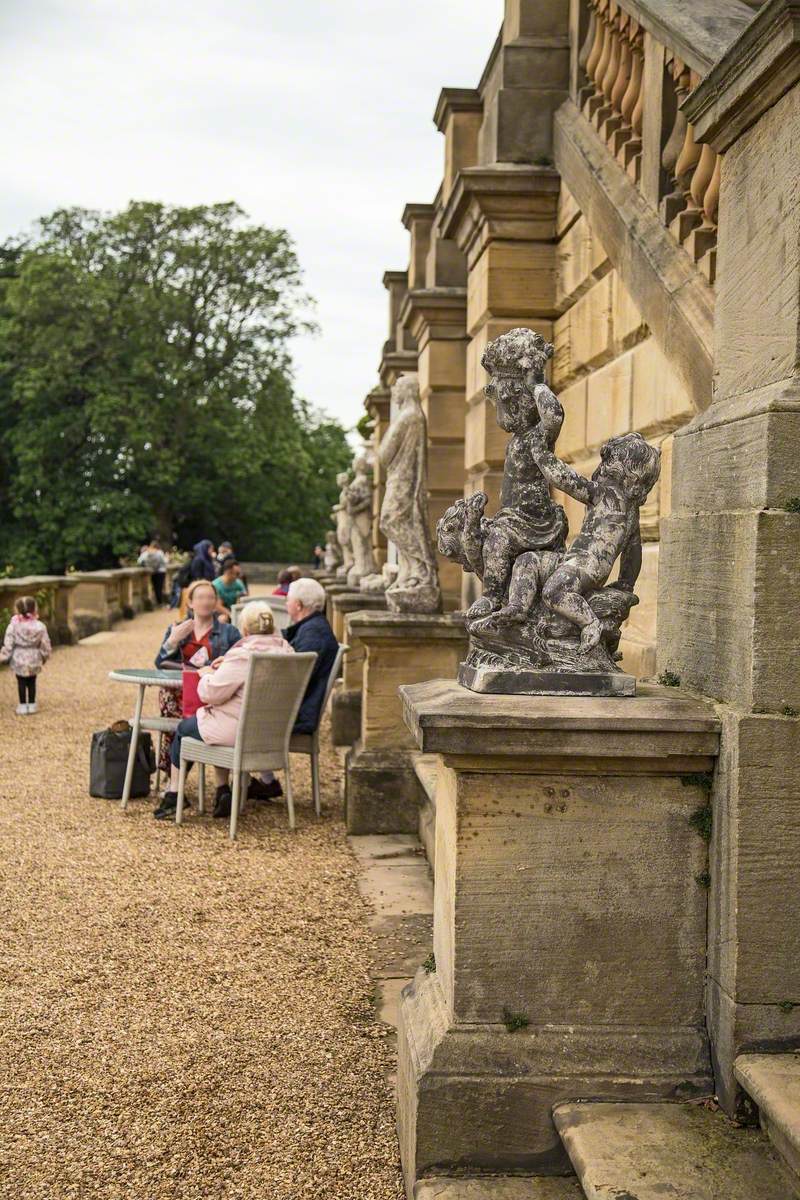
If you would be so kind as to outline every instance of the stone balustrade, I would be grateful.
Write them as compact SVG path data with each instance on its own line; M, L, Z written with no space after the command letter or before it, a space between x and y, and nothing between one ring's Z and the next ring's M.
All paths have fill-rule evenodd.
M723 157L710 146L699 144L681 105L753 14L740 0L718 4L714 13L706 0L698 5L687 23L687 13L680 13L680 28L669 27L670 4L656 9L644 0L581 0L576 32L585 31L579 47L576 43L575 101L611 154L659 212L662 221L711 284L715 282L718 208Z
M4 627L6 615L11 615L17 597L31 595L36 597L42 618L47 625L54 644L69 644L82 637L111 628L114 622L145 610L151 603L149 572L139 566L114 569L71 573L66 576L28 576L0 580L0 628ZM167 595L179 563L167 566L165 589Z
M47 625L53 644L69 644L77 638L78 632L75 616L75 603L76 581L73 576L42 575L0 579L0 627L4 628L14 609L15 601L22 596L31 595L36 598L40 614Z

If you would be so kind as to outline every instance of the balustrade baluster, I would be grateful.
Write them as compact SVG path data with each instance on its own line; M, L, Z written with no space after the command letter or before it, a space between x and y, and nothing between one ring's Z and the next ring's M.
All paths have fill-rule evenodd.
M619 23L620 12L618 4L611 0L609 7L609 41L610 49L606 68L601 78L601 89L604 99L603 105L593 113L593 121L601 136L604 124L613 113L613 106L611 100L612 90L619 70L620 58L620 46Z
M618 26L619 59L617 72L612 84L610 98L612 113L605 121L601 135L614 151L616 134L622 129L623 121L621 102L630 82L631 50L628 31L630 17L624 11L620 11Z
M586 65L586 72L588 77L587 94L582 105L582 109L587 117L591 117L591 105L598 93L597 75L605 44L605 23L603 19L603 7L602 0L591 0L592 12L594 20L594 41Z
M684 63L678 57L674 57L668 67L668 73L672 80L675 94L676 108L674 124L663 150L661 160L662 166L671 182L672 190L663 197L661 203L661 214L664 224L668 226L684 206L684 195L677 178L676 168L687 134L688 124L684 115L680 109L680 105L690 89L690 72Z
M596 45L599 54L598 21L594 5L590 3L588 7L589 18L586 37L578 57L579 74L578 83L578 106L582 109L588 96L593 93L594 83L590 70L590 64Z
M611 31L609 15L612 0L601 0L598 10L599 22L602 28L602 44L600 56L596 66L594 78L596 87L595 94L589 99L586 114L589 119L593 119L595 114L606 102L602 84L607 69L612 47Z
M637 22L632 17L628 24L627 35L629 54L629 74L627 86L620 102L620 109L622 120L621 126L614 136L612 149L621 165L626 166L627 162L624 147L634 139L632 123L633 114L641 91L643 72L642 43L642 32Z

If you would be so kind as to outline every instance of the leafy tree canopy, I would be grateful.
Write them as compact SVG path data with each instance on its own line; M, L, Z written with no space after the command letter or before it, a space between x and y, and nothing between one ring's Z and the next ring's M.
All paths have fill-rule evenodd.
M5 519L0 527L0 559L21 573L109 566L148 535L188 547L203 536L231 539L242 558L305 559L326 528L328 512L336 497L335 475L350 459L343 428L310 409L293 391L288 339L310 326L296 255L287 232L249 224L235 203L185 209L138 201L114 216L73 208L41 219L33 236L0 245L0 497Z

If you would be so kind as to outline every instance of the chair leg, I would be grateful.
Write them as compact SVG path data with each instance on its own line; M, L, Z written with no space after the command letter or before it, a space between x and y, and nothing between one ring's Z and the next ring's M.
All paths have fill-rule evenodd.
M160 761L162 749L163 731L158 731L157 754L156 758L157 764L155 776L155 793L158 798L159 794L160 776L161 772Z
M295 829L295 814L289 761L289 757L287 756L284 770L286 787L286 798L289 827L290 831Z
M311 754L311 770L312 790L315 814L320 817L321 809L319 767L319 761L318 752L315 747Z
M199 771L198 782L198 813L203 814L205 810L205 764L199 762L198 767Z
M249 777L249 773L243 772L240 777L239 802L239 815L241 816L244 812L246 803Z
M183 818L185 787L186 778L188 767L188 759L182 754L180 760L179 779L175 821L176 825L181 825L183 822Z
M238 819L239 799L241 787L241 774L237 772L233 774L231 808L230 815L229 834L230 840L235 840L237 835L237 825Z

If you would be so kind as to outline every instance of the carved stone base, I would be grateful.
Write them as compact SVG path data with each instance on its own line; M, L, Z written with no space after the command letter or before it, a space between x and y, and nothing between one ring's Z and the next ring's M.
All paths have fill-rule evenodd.
M361 718L361 690L346 690L341 684L335 688L331 698L331 738L334 746L351 746L356 742L360 734Z
M442 609L442 600L441 589L437 586L426 585L412 588L400 588L392 587L385 592L386 600L389 611L400 613L414 613L433 614L440 613Z
M414 771L414 752L410 750L368 750L358 741L347 753L345 771L345 820L348 834L355 835L386 833L417 833L420 807L424 798L424 793Z
M474 692L490 694L592 696L600 697L615 696L634 696L636 691L636 678L624 673L558 672L509 667L473 666L465 662L459 665L458 683Z

